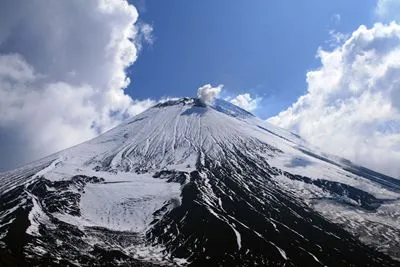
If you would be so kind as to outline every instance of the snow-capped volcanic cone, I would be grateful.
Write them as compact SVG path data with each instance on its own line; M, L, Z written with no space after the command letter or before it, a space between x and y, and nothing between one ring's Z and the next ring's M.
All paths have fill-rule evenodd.
M11 266L53 265L68 266L158 266L172 265L219 266L400 266L400 181L353 164L340 158L323 154L296 135L266 123L238 107L220 100L208 105L196 98L184 98L159 104L96 138L13 171L0 174L0 265Z

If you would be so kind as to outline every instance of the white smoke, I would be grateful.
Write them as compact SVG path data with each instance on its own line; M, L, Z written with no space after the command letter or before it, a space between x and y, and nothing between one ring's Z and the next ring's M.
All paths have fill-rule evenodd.
M207 84L202 86L198 89L197 94L198 98L200 98L204 103L208 104L212 104L216 98L218 98L222 90L223 86L224 85L219 85L215 87L213 87L209 84Z

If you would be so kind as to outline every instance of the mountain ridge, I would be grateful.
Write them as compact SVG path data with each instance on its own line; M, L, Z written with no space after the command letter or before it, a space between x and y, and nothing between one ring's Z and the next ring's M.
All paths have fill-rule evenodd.
M400 257L400 227L396 222L400 217L400 184L398 180L322 153L295 134L266 123L245 110L219 99L209 105L197 98L181 98L160 103L94 139L62 151L13 171L0 174L0 250L13 258L40 265L49 262L72 266L111 265L143 266L147 265L236 266L255 265L318 266L323 265L396 266Z

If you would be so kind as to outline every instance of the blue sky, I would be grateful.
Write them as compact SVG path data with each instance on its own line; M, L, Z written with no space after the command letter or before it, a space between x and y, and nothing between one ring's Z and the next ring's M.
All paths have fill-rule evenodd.
M374 18L374 9L376 2L371 0L355 1L342 0L332 1L309 0L305 1L230 1L226 0L216 1L178 1L137 0L131 2L139 9L139 19L153 26L155 41L152 46L145 46L134 65L128 71L133 81L127 91L134 98L150 98L155 99L165 96L188 96L195 95L197 88L207 83L215 85L224 84L224 95L235 95L246 92L263 98L254 113L263 118L267 118L287 108L307 90L306 73L320 65L319 60L315 56L319 47L329 48L330 30L345 33L352 33L360 24L372 25Z
M198 88L218 94L223 84L220 97L251 111L268 122L295 132L322 150L400 178L400 78L400 7L400 0L308 0L304 1L232 0L169 0L88 0L84 1L22 0L0 1L0 151L0 171L12 168L90 139L147 109L164 97L196 96ZM341 42L335 42L335 37L340 37Z

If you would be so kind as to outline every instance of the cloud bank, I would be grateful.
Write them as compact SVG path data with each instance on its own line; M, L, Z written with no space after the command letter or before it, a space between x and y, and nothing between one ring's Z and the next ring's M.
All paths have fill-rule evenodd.
M318 56L321 61L321 68L307 73L308 92L302 96L290 107L268 121L277 125L294 130L314 144L329 152L346 157L356 162L396 177L400 177L400 31L400 24L394 23L388 24L377 23L371 29L361 25L342 45L330 51L318 50Z
M136 101L123 92L130 82L125 72L126 68L135 62L141 40L149 42L153 40L151 36L152 28L145 24L135 25L138 18L137 10L125 0L73 0L67 1L33 0L29 1L17 0L5 0L0 3L0 146L2 150L0 161L0 170L8 169L22 163L70 146L93 137L117 124L125 118L142 111L154 103L150 100Z

